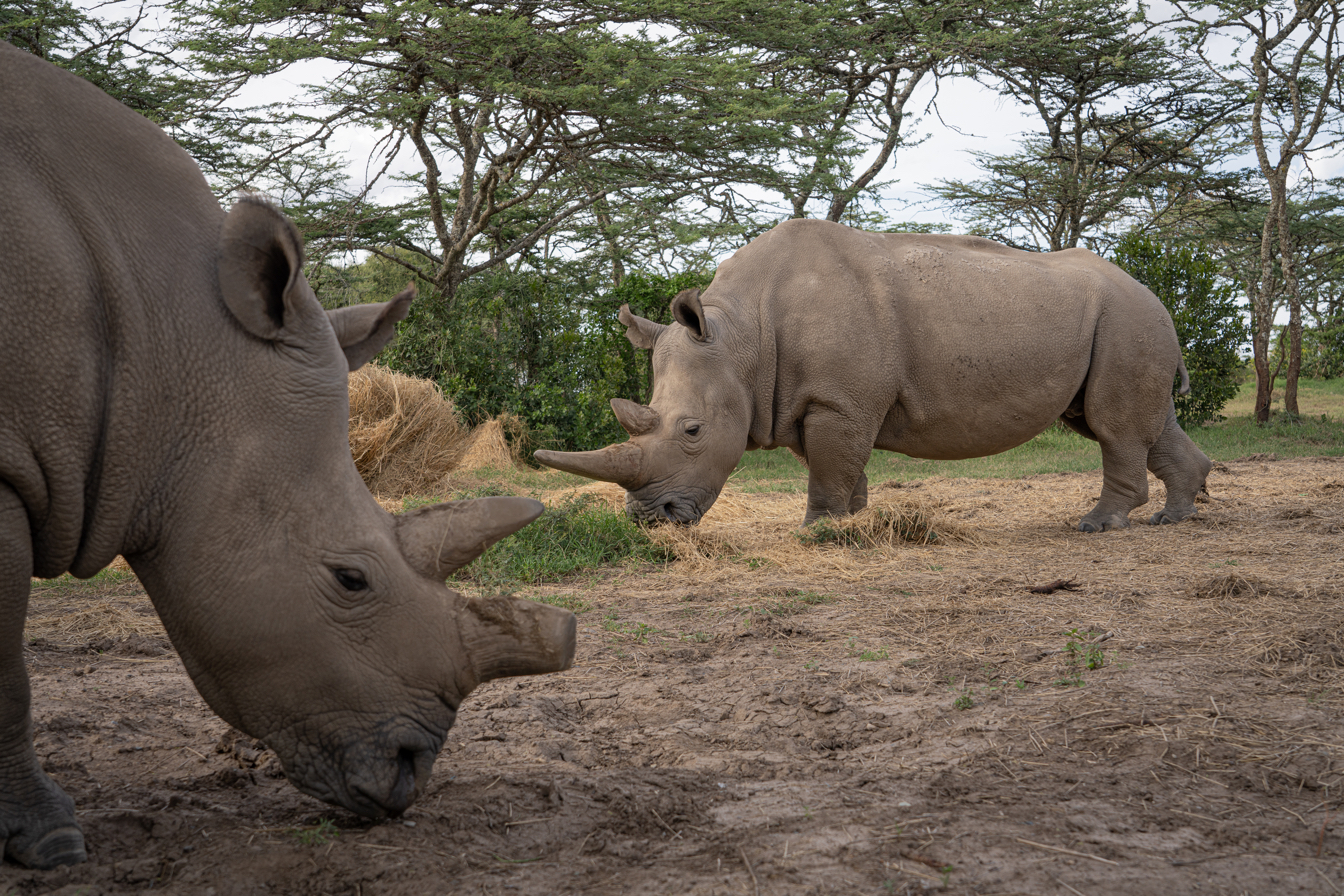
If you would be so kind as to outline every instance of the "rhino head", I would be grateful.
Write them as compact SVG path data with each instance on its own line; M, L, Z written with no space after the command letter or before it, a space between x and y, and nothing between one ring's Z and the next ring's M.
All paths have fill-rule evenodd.
M714 309L703 306L699 289L681 291L670 303L675 324L665 326L634 315L625 304L618 314L634 346L653 351L653 394L649 406L618 398L610 402L616 417L631 438L626 442L587 452L536 451L536 461L564 471L621 485L627 490L626 511L634 519L647 522L695 523L710 509L746 448L753 404L727 328Z
M407 311L414 292L409 289L390 302L325 312L303 276L301 239L290 221L264 202L244 199L225 218L218 248L216 308L235 324L195 358L178 389L214 389L178 426L165 469L149 489L147 525L125 550L202 696L223 719L275 749L291 782L304 792L369 817L397 816L420 794L461 702L476 686L495 678L568 669L575 651L575 620L572 613L510 596L468 599L445 586L445 577L542 513L541 503L506 496L444 503L393 516L378 506L355 470L348 443L348 372L376 355Z

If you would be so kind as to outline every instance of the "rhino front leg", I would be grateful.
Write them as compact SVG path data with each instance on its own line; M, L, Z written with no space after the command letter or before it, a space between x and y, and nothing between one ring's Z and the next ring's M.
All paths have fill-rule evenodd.
M857 434L853 432L854 426L849 418L830 410L809 411L803 424L803 442L805 461L809 470L807 510L804 525L810 524L823 516L843 517L863 508L867 503L867 481L864 469L871 453L874 434Z
M1147 466L1166 486L1167 496L1164 508L1150 518L1149 522L1154 525L1179 522L1196 514L1195 497L1205 487L1207 476L1212 466L1211 462L1181 428L1177 422L1173 405L1161 436L1148 453Z
M1084 532L1095 532L1126 528L1129 524L1128 512L1148 501L1148 487L1145 463L1148 449L1141 443L1101 441L1104 482L1100 499L1094 509L1081 519L1078 529Z
M86 857L82 834L76 822L73 801L42 771L33 747L29 682L23 659L23 631L33 564L27 515L15 492L0 482L0 838L6 858L29 867L43 869L82 862Z

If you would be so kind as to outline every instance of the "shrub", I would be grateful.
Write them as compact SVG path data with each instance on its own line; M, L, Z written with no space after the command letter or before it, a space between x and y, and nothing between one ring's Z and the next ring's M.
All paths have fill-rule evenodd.
M613 396L646 401L650 376L649 359L630 344L616 315L620 305L627 302L640 315L664 322L670 321L669 301L679 289L704 283L708 278L696 274L668 278L651 275L630 275L618 289L602 292L592 280L558 267L553 273L499 272L467 282L451 302L423 293L400 330L397 342L380 357L391 369L437 382L465 421L473 423L507 413L522 418L533 444L569 450L594 448L627 438L608 406Z
M1211 256L1200 247L1166 245L1133 231L1118 244L1113 261L1158 296L1172 317L1190 379L1191 392L1186 396L1174 395L1177 416L1183 427L1221 418L1221 409L1238 392L1242 363L1239 350L1249 337L1232 286L1218 281L1218 268ZM1173 390L1180 384L1177 375Z

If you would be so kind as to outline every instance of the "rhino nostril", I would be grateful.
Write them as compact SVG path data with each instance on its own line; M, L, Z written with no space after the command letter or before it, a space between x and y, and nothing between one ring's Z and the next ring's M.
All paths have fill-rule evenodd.
M414 800L416 789L415 754L410 748L401 748L397 755L397 779L388 797L384 807L390 817L397 817L404 813Z

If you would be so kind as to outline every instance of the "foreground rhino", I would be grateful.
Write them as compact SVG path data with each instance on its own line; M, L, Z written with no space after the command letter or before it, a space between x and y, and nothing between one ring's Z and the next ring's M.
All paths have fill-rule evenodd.
M301 273L302 247L294 226L263 201L241 201L225 216L190 158L156 127L75 77L0 42L0 341L4 383L0 398L0 841L8 858L36 868L78 862L86 855L71 801L42 770L34 753L22 640L30 576L92 575L122 552L140 577L196 686L219 716L277 750L288 778L303 791L367 816L398 815L421 791L462 698L486 679L567 669L574 651L574 615L513 597L470 601L443 585L445 576L541 512L535 500L501 498L443 504L393 518L377 505L357 475L347 443L347 372L373 357L408 311L410 291L385 304L324 313Z
M806 522L858 511L867 504L866 464L874 447L924 459L962 459L999 453L1028 441L1057 419L1102 445L1104 484L1098 505L1078 525L1084 532L1126 527L1130 510L1147 502L1146 466L1167 485L1166 507L1150 521L1165 524L1190 517L1211 464L1177 424L1171 391L1178 370L1185 390L1189 383L1170 316L1154 295L1115 266L1082 249L1037 255L972 237L866 233L828 222L790 219L749 244L722 265L704 295L688 289L671 302L675 325L663 326L620 310L631 343L653 350L654 390L650 407L616 398L611 405L632 440L591 453L535 452L538 462L627 488L627 511L636 519L694 523L709 509L745 449L789 447L809 468Z

